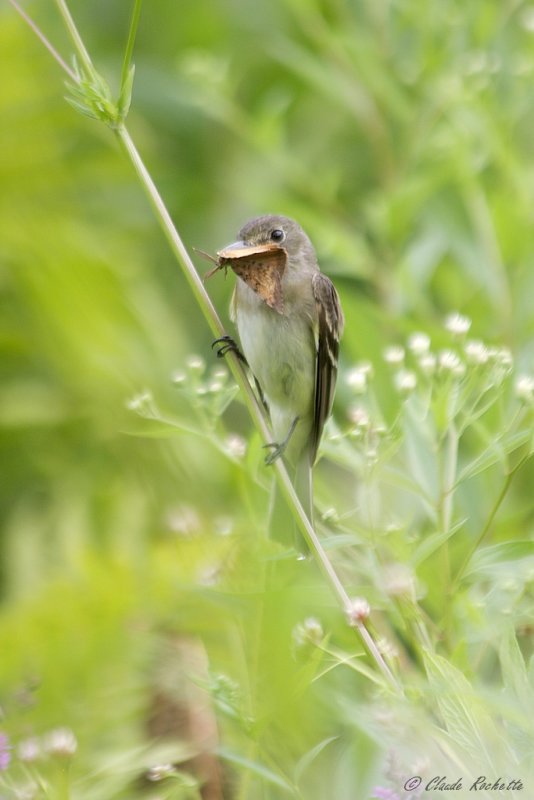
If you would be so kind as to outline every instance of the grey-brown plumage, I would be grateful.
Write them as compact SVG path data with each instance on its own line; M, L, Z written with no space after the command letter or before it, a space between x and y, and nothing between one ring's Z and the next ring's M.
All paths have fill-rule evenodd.
M312 278L312 288L316 302L317 314L316 357L314 423L312 433L313 460L315 460L324 425L331 411L333 400L337 375L339 344L344 322L337 292L330 279L319 273Z
M250 267L235 270L238 274L232 305L232 316L236 323L243 352L267 402L275 439L278 444L285 442L291 431L282 456L292 473L296 490L307 514L312 519L311 473L325 422L331 411L336 380L339 343L344 320L337 292L329 278L320 272L314 248L302 228L293 219L276 215L267 215L248 221L239 232L239 240L218 254L223 260L228 253L239 254L239 248L247 248L248 259L254 258L254 248L259 260L272 257L273 250L286 253L285 267L281 270L279 257L276 277L281 291L281 303L268 302L273 295L272 281L267 290L258 285L257 275L250 276ZM287 541L283 531L274 531L278 538Z

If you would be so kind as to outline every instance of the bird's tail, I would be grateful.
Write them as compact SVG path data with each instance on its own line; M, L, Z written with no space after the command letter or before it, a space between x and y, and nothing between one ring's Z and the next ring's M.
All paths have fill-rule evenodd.
M285 499L282 495L275 480L272 492L269 519L269 534L271 538L287 547L293 546L299 554L305 555L309 552L309 548L296 523ZM311 524L313 525L313 497L312 466L308 454L304 454L294 469L291 465L287 465L289 474L292 478L294 487L301 504Z

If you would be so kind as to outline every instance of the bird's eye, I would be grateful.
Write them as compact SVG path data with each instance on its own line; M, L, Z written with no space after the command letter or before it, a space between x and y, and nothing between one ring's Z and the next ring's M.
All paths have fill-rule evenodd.
M285 234L283 230L279 229L275 229L271 231L270 236L271 240L278 243L282 242L285 238Z

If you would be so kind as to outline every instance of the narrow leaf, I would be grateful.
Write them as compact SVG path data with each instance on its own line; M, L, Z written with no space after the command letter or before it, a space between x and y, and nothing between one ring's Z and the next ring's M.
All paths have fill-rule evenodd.
M227 761L241 767L285 791L288 795L295 796L295 790L291 783L285 778L264 765L244 757L226 748L219 748L217 751L220 756Z
M326 747L332 742L336 741L340 737L332 736L324 739L308 751L298 762L295 768L295 782L298 783L301 779L303 774Z

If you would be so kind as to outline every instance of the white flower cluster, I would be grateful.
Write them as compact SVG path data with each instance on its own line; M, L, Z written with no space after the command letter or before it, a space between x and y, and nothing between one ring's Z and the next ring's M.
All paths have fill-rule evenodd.
M51 730L40 739L36 737L30 737L20 741L17 748L17 755L19 760L24 763L29 764L34 762L47 756L56 756L62 758L71 758L76 753L78 745L76 737L71 729L64 727Z
M126 403L126 407L137 414L144 417L152 417L154 412L153 396L149 390L145 390L129 399Z
M211 395L215 395L228 389L228 384L229 372L225 366L219 365L206 374L206 362L202 356L195 354L191 354L186 358L185 365L185 369L178 369L171 374L171 382L175 387L191 392L200 396Z
M490 346L477 339L466 339L473 322L466 316L454 311L446 317L444 323L445 330L453 337L452 347L440 349L436 352L431 352L431 339L427 333L419 331L410 334L404 347L396 344L386 347L383 353L384 360L395 370L393 374L393 385L400 395L406 397L415 391L420 379L428 386L428 380L437 376L444 380L460 381L475 369L485 368L487 385L498 386L513 368L512 354L508 348ZM528 375L516 383L516 395L525 402L530 402L531 393Z

